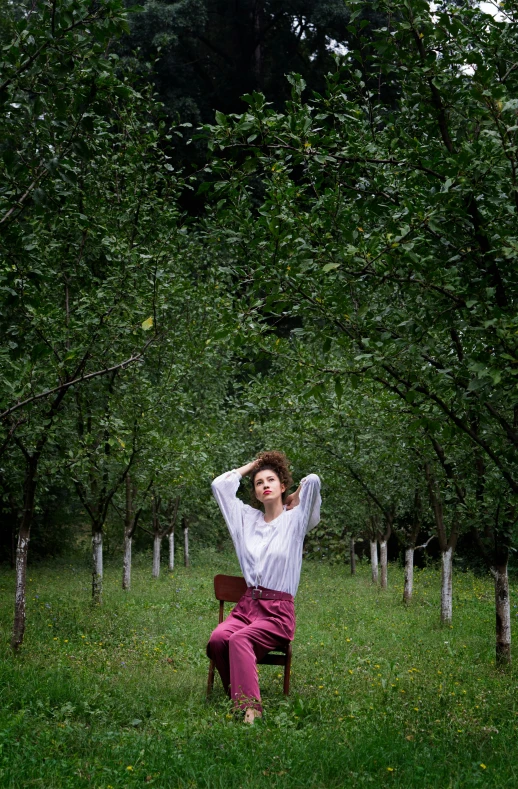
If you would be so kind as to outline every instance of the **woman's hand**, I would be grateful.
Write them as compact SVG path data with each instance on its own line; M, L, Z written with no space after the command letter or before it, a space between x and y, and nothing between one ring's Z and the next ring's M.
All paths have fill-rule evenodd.
M235 470L243 477L250 473L254 468L256 465L258 461L256 459L242 467Z
M289 495L286 499L286 510L288 511L299 505L300 501L300 492L301 488L299 484L299 486L295 492Z

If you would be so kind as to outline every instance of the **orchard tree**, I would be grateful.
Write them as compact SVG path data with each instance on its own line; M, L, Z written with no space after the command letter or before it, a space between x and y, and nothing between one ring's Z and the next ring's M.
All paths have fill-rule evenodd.
M12 642L15 649L22 643L25 625L25 584L27 553L41 465L50 446L62 440L61 427L71 393L106 378L119 377L124 369L141 361L147 350L158 338L152 321L157 302L155 265L173 244L181 222L176 203L178 181L158 144L165 131L160 125L160 111L149 96L139 95L123 72L117 72L118 59L108 51L112 39L127 29L124 5L115 0L93 6L80 0L62 0L51 4L5 7L11 23L2 27L4 65L0 97L7 110L0 115L0 139L2 186L0 193L0 275L2 286L0 329L5 340L0 351L0 455L26 467L15 496L23 497L18 532L15 615Z
M516 348L516 217L517 203L515 127L517 72L514 67L517 30L514 5L504 3L497 18L470 6L433 9L423 0L396 6L384 0L373 5L392 19L390 25L377 31L375 63L384 79L393 79L398 98L394 106L366 85L360 64L372 55L371 47L350 52L330 78L326 95L304 98L304 81L292 75L292 102L283 114L269 108L261 94L248 95L249 111L238 117L218 116L217 125L208 131L219 159L212 167L219 175L215 233L227 244L236 274L256 287L249 286L249 319L269 324L271 314L299 321L301 332L321 343L323 355L341 348L341 364L329 365L317 358L320 373L336 380L369 378L397 396L422 429L436 436L466 437L489 469L495 469L505 486L494 538L500 558L500 543L516 542L517 451ZM352 15L365 8L361 1Z

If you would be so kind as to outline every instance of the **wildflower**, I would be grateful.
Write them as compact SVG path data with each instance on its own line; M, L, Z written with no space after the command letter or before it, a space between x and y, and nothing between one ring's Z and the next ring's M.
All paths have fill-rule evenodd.
M394 768L392 767L388 767L386 768L388 772L393 772L394 770Z
M486 765L482 763L481 762L480 767L485 770L486 769L487 769Z
M132 765L128 765L126 768L126 770L131 772L134 769Z

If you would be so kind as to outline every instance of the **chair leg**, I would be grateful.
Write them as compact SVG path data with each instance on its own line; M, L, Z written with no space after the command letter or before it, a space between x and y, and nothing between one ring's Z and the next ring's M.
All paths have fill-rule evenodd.
M284 677L284 684L283 691L284 695L288 696L290 689L290 678L292 655L292 646L291 641L287 650Z
M210 696L213 690L214 680L214 676L215 664L213 660L210 660L207 685L207 698Z

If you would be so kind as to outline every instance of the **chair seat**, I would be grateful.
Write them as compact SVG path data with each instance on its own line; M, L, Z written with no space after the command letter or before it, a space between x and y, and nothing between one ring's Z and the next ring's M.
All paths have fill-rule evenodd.
M286 666L286 651L281 654L276 654L273 652L269 652L265 657L260 660L257 660L258 664Z

